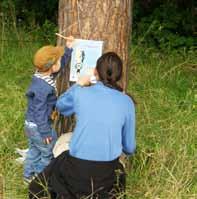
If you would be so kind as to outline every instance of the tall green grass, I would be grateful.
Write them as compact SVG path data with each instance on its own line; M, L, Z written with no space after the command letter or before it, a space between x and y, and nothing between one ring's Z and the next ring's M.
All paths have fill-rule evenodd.
M137 151L130 161L131 166L127 170L128 175L127 182L127 195L129 199L192 199L197 198L197 143L197 73L190 69L190 66L197 63L196 52L192 50L188 52L180 51L163 54L153 49L145 49L139 46L133 46L131 54L132 63L129 70L129 81L128 90L134 97L136 101L137 121ZM0 111L0 173L3 177L4 185L4 199L27 199L27 189L23 182L22 174L23 168L14 161L17 156L15 153L15 147L25 148L27 145L27 141L24 135L23 125L26 105L25 92L33 74L32 57L36 49L41 46L41 42L25 43L0 41L1 52L0 63ZM28 37L27 34L18 32L22 39Z
M4 189L4 195L5 199L20 199L27 198L26 193L26 189L23 184L22 171L22 167L15 162L17 156L15 153L15 148L18 147L23 148L27 146L27 141L24 135L23 125L24 121L24 115L26 107L25 92L30 81L31 75L33 73L32 58L34 51L38 48L39 44L36 43L32 44L29 43L22 46L17 42L11 43L0 43L0 47L2 44L4 48L0 61L1 86L0 87L0 108L1 112L0 117L0 173L3 177Z
M129 89L136 99L137 103L137 152L131 162L132 168L129 172L128 185L128 190L129 198L172 199L192 199L197 198L197 162L196 160L197 148L197 73L190 66L197 66L196 52L192 50L186 53L184 51L170 52L164 55L157 51L152 49L147 49L139 48L132 54L133 64L133 70L130 70L129 79Z

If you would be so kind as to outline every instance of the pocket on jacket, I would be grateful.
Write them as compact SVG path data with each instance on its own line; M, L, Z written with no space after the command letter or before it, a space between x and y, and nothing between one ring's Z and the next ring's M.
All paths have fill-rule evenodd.
M37 125L31 122L25 122L25 130L26 136L31 137L32 136L36 136L38 133L38 129Z

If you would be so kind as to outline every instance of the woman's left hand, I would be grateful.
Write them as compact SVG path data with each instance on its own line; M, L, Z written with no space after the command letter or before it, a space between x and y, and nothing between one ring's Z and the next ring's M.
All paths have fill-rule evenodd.
M88 75L84 76L82 76L78 78L77 84L79 84L81 86L90 86L91 82L90 76Z

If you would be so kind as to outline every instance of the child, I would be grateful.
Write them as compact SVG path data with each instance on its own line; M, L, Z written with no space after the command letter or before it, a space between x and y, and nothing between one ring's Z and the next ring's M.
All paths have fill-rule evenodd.
M27 91L26 95L28 102L27 110L25 118L25 131L28 138L29 144L29 148L25 162L24 169L24 178L25 182L29 183L33 179L35 175L43 171L43 170L49 163L53 157L52 152L53 147L57 138L56 132L52 128L52 122L51 115L54 109L57 100L56 93L56 86L54 78L57 74L61 68L63 68L70 58L72 50L71 47L72 47L73 37L71 36L67 39L65 52L63 47L45 46L39 49L35 54L33 62L36 68L36 72L33 76L31 84Z

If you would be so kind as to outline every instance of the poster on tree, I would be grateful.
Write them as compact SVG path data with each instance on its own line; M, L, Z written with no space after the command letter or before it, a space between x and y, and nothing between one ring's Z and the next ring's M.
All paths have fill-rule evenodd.
M70 81L74 82L77 81L78 77L89 74L89 70L90 71L94 68L95 68L97 60L102 54L103 45L103 41L88 40L76 39L75 40L73 46L73 50L71 58L70 78Z

